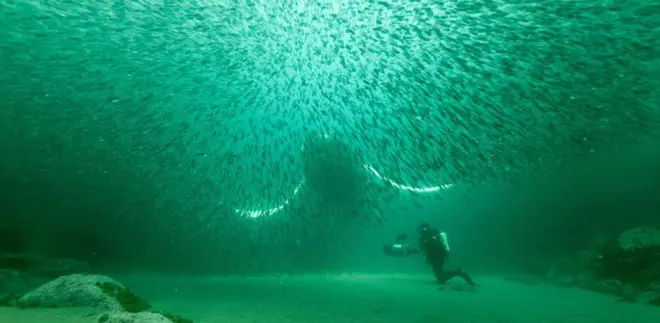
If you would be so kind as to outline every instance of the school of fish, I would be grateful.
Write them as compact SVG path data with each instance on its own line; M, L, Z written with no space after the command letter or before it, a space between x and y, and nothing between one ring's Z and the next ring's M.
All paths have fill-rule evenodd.
M384 221L382 208L405 191L428 196L488 183L505 182L541 173L582 157L634 144L640 137L657 134L660 96L660 6L653 1L489 0L323 0L319 1L257 0L190 0L78 1L0 0L0 93L3 107L0 112L0 147L4 156L21 155L21 162L2 161L9 170L24 167L70 173L69 179L97 192L115 184L141 201L163 210L212 218L229 213L250 218L267 218L278 213L346 216Z

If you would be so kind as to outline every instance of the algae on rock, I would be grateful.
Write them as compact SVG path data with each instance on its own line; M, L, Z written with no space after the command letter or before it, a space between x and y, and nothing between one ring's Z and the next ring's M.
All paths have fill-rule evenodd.
M148 310L151 306L143 299L137 295L127 288L111 282L97 282L96 286L100 288L105 294L114 298L120 303L123 309L127 312L131 313L135 313L142 312Z

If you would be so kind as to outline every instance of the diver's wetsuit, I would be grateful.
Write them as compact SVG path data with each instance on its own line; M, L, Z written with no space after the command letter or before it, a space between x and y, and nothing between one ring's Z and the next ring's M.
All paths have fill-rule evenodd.
M448 255L448 248L441 234L438 230L430 228L420 233L419 243L420 249L424 251L427 260L432 267L435 276L438 283L443 284L450 280L452 278L458 276L464 279L469 285L475 285L474 281L471 278L464 270L453 270L449 271L444 269L445 261Z

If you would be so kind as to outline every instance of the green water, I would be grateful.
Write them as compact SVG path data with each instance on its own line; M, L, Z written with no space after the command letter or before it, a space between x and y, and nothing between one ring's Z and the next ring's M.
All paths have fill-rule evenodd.
M48 212L51 224L78 213L84 227L99 219L106 230L121 230L117 221L139 227L131 237L145 233L144 228L157 223L172 230L169 240L200 229L180 219L229 219L241 210L288 209L290 197L306 190L302 148L308 137L326 133L356 152L353 170L367 164L402 187L467 186L506 182L550 171L560 165L657 138L660 95L660 5L654 1L474 1L273 1L74 1L0 0L0 162L5 212L22 217ZM374 190L354 201L370 210L384 203L380 190ZM318 200L302 192L295 207L299 211L318 211Z

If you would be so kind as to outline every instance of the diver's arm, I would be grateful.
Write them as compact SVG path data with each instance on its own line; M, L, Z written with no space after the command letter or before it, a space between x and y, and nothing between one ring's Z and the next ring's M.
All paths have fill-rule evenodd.
M424 248L424 237L420 236L418 239L418 243L417 250L419 250L421 252Z
M408 248L408 254L416 254L421 252L421 249L417 247L415 247L411 245L409 245Z
M418 245L416 249L417 251L417 253L422 253L425 247L424 241L424 237L422 236L421 235L418 239ZM426 264L430 263L426 254L424 254L424 259Z

